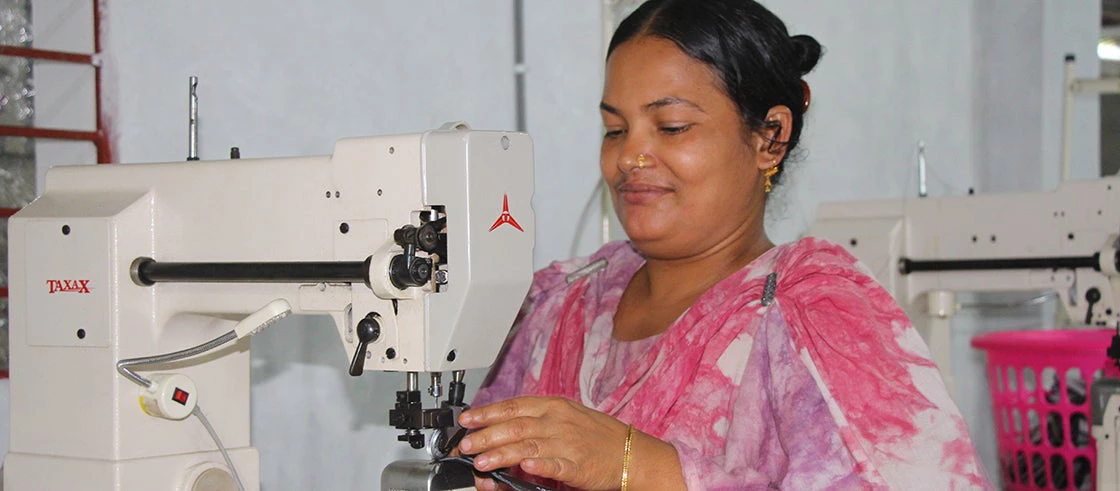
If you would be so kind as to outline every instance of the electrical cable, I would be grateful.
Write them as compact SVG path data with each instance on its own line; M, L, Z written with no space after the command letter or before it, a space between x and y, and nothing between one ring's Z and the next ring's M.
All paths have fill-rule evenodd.
M152 381L132 371L129 367L172 362L201 354L212 350L237 338L236 330L231 330L223 335L196 346L170 353L159 355L121 360L117 364L117 371L134 382L144 387L151 387ZM224 446L213 428L197 404L191 412L201 422L217 446L224 459L229 470L237 485L239 491L245 491L243 484Z
M197 404L192 411L192 415L196 416L203 425L217 446L227 465L233 478L237 485L239 491L246 491L227 451L213 428Z
M287 300L277 299L251 314L235 325L233 329L209 341L186 349L159 355L119 360L116 366L119 373L130 380L145 388L150 388L153 384L151 380L131 370L130 367L167 363L193 357L213 350L231 341L247 338L257 333L291 313L291 308ZM236 484L239 491L246 491L228 453L217 434L197 403L191 412L203 425L217 446Z
M583 240L586 223L590 217L595 203L600 201L601 196L605 189L605 183L601 178L597 180L588 199L585 203L577 220L576 230L570 245L569 253L569 257L576 257L579 247Z

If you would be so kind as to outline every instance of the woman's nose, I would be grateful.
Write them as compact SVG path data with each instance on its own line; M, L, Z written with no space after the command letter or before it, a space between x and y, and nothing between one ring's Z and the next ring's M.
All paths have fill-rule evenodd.
M637 153L625 153L619 156L619 170L625 174L628 174L638 169L644 169L653 164L653 157L643 152L639 152Z
M626 174L638 169L644 169L653 165L655 160L648 147L648 139L641 136L632 129L632 130L625 135L625 139L619 148L620 152L618 158L617 164L620 171Z

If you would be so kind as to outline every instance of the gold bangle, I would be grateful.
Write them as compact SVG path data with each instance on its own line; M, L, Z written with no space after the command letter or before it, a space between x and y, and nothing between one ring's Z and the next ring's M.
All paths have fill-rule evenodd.
M632 442L634 429L633 425L628 425L628 430L625 442L622 466L622 471L620 487L620 491L628 491L629 479L629 467L631 456Z

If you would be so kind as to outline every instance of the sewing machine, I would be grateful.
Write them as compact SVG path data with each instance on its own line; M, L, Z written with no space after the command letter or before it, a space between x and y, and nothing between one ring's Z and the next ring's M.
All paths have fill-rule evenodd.
M238 476L246 489L259 490L259 456L249 439L249 336L288 313L329 315L337 326L341 358L355 377L367 370L403 372L407 382L387 420L402 431L399 439L418 449L426 445L423 429L434 429L432 444L444 444L463 405L463 371L492 365L533 277L532 141L523 133L473 131L460 122L426 133L339 140L330 156L52 168L41 196L9 220L11 319L11 445L4 464L4 482L8 490L171 490L236 489ZM423 408L420 374L430 374L432 394L442 394L442 372L452 373L447 399L437 408ZM409 472L431 472L432 465L410 463Z
M953 388L950 317L957 312L957 292L1054 291L1071 327L1096 326L1120 327L1120 178L1112 178L1064 182L1053 192L995 194L823 204L809 233L842 244L862 262L908 313L927 343L952 394ZM1093 435L1098 444L1097 490L1120 490L1118 435L1120 428L1120 380L1105 378L1092 386ZM1115 354L1110 350L1109 356L1120 357L1120 343Z

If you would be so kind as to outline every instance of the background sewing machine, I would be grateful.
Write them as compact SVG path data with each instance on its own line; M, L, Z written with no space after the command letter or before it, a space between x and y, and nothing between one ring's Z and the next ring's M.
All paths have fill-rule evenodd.
M413 448L425 445L422 429L453 426L454 407L423 408L419 374L431 373L431 394L442 394L441 372L452 372L448 402L462 401L462 371L491 365L531 283L534 218L531 206L533 142L523 133L473 131L460 122L427 133L339 140L331 156L65 168L51 169L43 194L9 221L11 305L11 445L3 470L7 490L86 489L231 489L236 483L203 425L188 417L196 405L203 407L246 489L259 489L259 458L249 439L249 343L242 340L285 313L329 315L334 321L351 376L367 370L406 372L407 390L399 392L391 418ZM182 360L141 359L198 345L227 334L229 345Z
M959 292L1051 291L1057 295L1067 327L1101 326L1120 327L1120 177L1064 182L1053 192L995 194L823 204L819 209L817 221L808 233L842 244L864 263L907 311L927 342L951 392L954 388L950 318L957 312ZM1098 464L1098 490L1118 489L1116 440L1120 397L1103 392L1096 414L1114 416L1097 422Z

